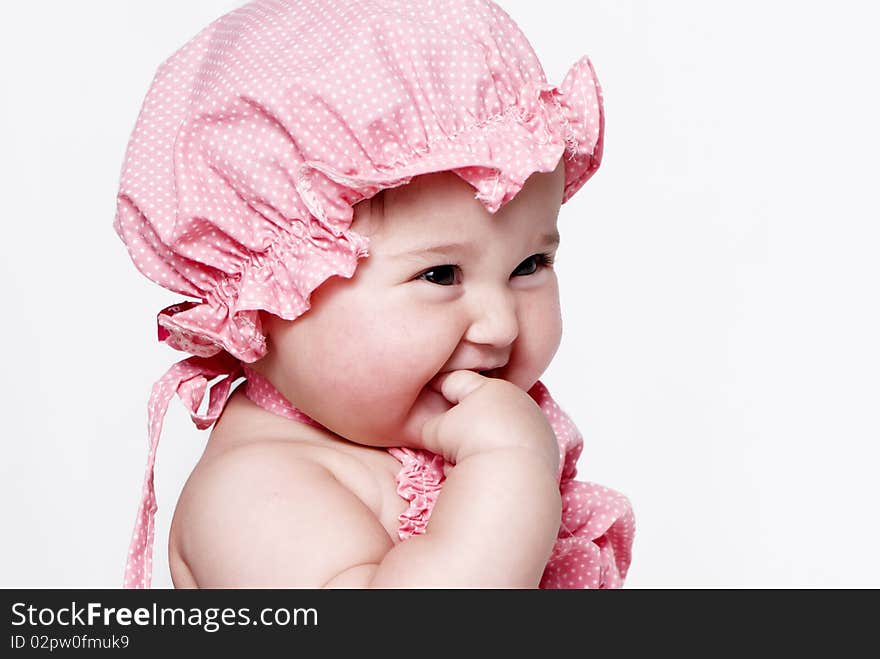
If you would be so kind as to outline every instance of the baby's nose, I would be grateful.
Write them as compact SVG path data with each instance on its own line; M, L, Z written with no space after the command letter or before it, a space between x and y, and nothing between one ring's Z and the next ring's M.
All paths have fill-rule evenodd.
M474 300L473 315L473 320L465 337L470 342L504 347L510 345L517 337L519 333L519 324L515 298L512 291L506 289L491 291L479 296Z

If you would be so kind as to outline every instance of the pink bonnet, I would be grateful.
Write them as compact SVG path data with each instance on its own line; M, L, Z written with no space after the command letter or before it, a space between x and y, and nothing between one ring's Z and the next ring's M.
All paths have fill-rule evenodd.
M237 365L256 361L267 351L258 309L292 321L308 310L310 294L331 276L352 277L359 259L368 256L369 240L350 229L354 204L422 174L450 170L469 184L491 214L514 197L532 173L553 171L562 156L565 168L564 203L577 191L601 164L604 122L601 91L588 57L577 60L558 86L548 83L538 58L522 32L502 9L484 0L256 0L215 20L159 66L139 115L125 155L113 225L138 269L156 283L190 299L158 313L159 340L192 356L176 364L155 384L149 410L150 454L125 584L149 584L155 502L152 467L164 412L171 397L180 396L202 429L219 415L231 381L213 389L208 414L197 414L209 377L238 374Z
M450 170L472 185L490 213L514 197L532 172L553 170L565 150L565 201L598 169L602 151L603 117L600 87L587 57L577 60L558 87L547 83L541 65L524 35L500 7L484 0L338 0L258 0L218 18L160 66L147 95L125 155L114 225L140 272L162 286L202 303L158 317L165 343L194 355L210 356L224 350L245 362L254 362L266 352L257 309L291 320L307 311L311 292L330 276L352 277L358 259L368 255L368 239L350 230L353 204L426 173Z

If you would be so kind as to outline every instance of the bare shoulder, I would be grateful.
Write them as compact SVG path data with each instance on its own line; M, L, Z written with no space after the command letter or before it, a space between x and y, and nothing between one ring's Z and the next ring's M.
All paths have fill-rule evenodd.
M191 574L193 585L202 588L229 587L317 587L338 583L338 575L357 573L368 578L394 544L371 509L346 486L338 481L330 470L294 444L267 440L235 447L200 462L185 485L175 511L172 532L177 551Z

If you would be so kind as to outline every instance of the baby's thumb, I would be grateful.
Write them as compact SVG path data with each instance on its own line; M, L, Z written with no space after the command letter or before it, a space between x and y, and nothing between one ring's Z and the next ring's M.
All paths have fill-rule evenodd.
M433 381L431 386L441 393L450 403L457 404L489 379L475 372L464 370L459 370L443 374ZM454 445L458 438L444 437L443 422L449 422L449 415L457 408L453 408L445 412L437 415L428 420L422 427L421 435L424 448L438 455L443 455L446 460L454 464L457 460L457 456L459 447ZM446 431L445 435L453 434Z
M432 387L439 392L451 403L456 404L460 402L467 396L489 379L473 371L465 370L456 370L441 375L436 378L432 384Z

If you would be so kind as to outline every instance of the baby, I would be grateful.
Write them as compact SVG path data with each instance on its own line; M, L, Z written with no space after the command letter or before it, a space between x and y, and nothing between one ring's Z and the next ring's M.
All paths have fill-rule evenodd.
M260 0L218 19L162 65L150 90L126 155L115 227L140 270L163 286L198 299L164 309L158 316L159 339L194 356L177 363L155 385L149 406L151 446L143 495L126 570L126 587L149 586L155 503L152 472L164 410L176 392L200 429L215 426L175 508L169 541L169 567L176 587L621 587L629 565L634 523L629 501L611 489L572 480L582 445L579 433L539 380L560 345L562 326L554 262L560 208L598 168L602 147L602 96L588 60L580 59L559 88L549 85L528 42L502 9L484 0L340 2ZM198 412L209 381L217 376L206 413Z

